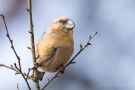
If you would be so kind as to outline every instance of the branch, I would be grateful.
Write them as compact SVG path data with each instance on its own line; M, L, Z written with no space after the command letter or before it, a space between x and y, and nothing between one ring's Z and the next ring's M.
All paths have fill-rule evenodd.
M80 44L80 48L79 52L75 55L65 67L69 66L71 64L76 63L72 61L84 50L84 49L90 45L91 45L90 41L98 32L96 30L95 32L92 36L90 35L88 40L84 47Z
M76 62L73 62L76 57L87 47L92 44L90 44L90 40L98 33L96 30L95 33L91 36L90 34L89 38L84 47L80 44L80 49L76 55L69 61L65 67L65 68L71 64L74 64ZM60 76L58 76L60 72L60 71L56 73L49 81L49 78L46 84L45 84L41 90L43 90L56 78Z
M29 89L30 90L31 90L31 89L27 80L27 78L25 78L24 74L22 72L20 60L20 57L18 56L13 44L13 41L10 37L6 23L4 15L1 14L0 16L1 16L4 22L4 23L6 30L6 34L10 42L11 46L11 48L12 48L17 59L18 60L19 68L16 66L16 63L14 63L15 68L18 70L24 79ZM12 67L10 68L8 66L4 66L4 64L0 65L1 66L7 67L7 68L14 70Z
M11 46L11 47L13 50L17 59L18 59L18 64L20 61L20 60L19 56L18 56L13 44L13 40L11 40L8 30L5 20L4 14L3 16L1 13L0 17L1 16L4 22L4 23L6 30L6 35L8 38L10 42ZM21 70L21 67L20 68Z
M10 67L6 65L2 64L0 64L0 66L5 67L12 70L16 71L17 74L19 74L21 73L17 70L11 65Z
M21 72L15 68L11 65L12 66L3 65L5 64L0 64L0 67L4 67L12 70L16 72L15 75L17 74L21 74ZM25 73L22 74L28 78L26 79L30 79L33 80L33 77L31 76L29 76L29 71L30 73L29 69L27 74Z
M32 17L32 1L30 0L28 0L28 8L26 10L28 11L28 15L29 19L30 29L29 34L30 32L31 46L31 50L32 54L33 64L33 66L36 61L35 50L34 36L33 26ZM35 80L34 79L36 90L39 90L40 88L39 82L37 78L38 74L37 70L34 70L34 74Z

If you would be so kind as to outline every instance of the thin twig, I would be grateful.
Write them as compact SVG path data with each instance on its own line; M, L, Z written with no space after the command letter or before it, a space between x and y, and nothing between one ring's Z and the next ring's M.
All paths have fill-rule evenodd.
M60 72L60 71L54 75L50 80L48 79L46 83L43 87L42 89L39 90L44 90L57 76L58 78L58 76Z
M19 90L19 84L17 82L17 90Z
M27 79L29 76L29 74L31 70L32 69L28 68Z
M10 37L6 23L4 15L1 14L0 16L1 16L4 22L4 23L6 30L6 34L10 42L11 46L11 47L13 50L17 59L18 59L19 69L16 65L16 63L14 63L15 68L20 72L26 83L29 89L30 90L31 90L30 86L27 80L22 72L20 60L20 57L18 56L13 44L13 41ZM13 70L13 69L12 68L12 70Z
M21 74L21 72L13 67L11 64L11 66L3 65L5 64L0 64L0 67L4 67L12 70L16 72L15 74ZM24 73L22 74L28 78L26 79L30 79L33 80L33 77L29 76Z
M29 19L30 29L29 33L30 33L31 44L31 48L33 63L33 67L36 61L35 50L34 36L33 26L32 15L32 0L28 0L28 8L26 10L28 11L28 15ZM34 70L34 72L35 82L34 80L35 84L36 90L40 90L40 87L39 82L37 78L38 74L37 70Z
M32 48L28 47L26 48L30 49Z
M83 51L86 47L89 47L87 46L92 44L90 44L90 40L98 33L96 30L95 32L92 36L90 35L88 40L84 47L80 47L80 48L79 52L75 55L65 67L66 67L71 64L72 64L73 60Z
M8 66L3 64L0 64L0 66L5 67L12 70L16 71L16 73L20 74L20 71L16 70L11 64L11 67Z
M16 58L20 61L20 60L19 56L18 56L16 51L14 47L12 39L10 37L7 26L6 24L4 15L1 14L0 16L1 16L4 22L4 23L6 30L6 35L8 38L11 44L11 48L12 48L15 54Z
M65 68L71 64L76 63L72 61L84 50L84 49L90 45L91 45L90 42L90 40L99 32L95 31L95 32L92 36L90 35L88 40L84 47L80 44L80 49L76 55L69 61L65 67ZM56 73L50 80L48 79L46 84L44 85L42 89L39 90L44 90L49 84L50 83L57 77L58 77L58 76L60 72L60 71Z

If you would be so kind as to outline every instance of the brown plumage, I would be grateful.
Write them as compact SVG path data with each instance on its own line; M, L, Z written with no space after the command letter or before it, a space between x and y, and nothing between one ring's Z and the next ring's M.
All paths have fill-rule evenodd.
M73 53L74 49L73 32L72 30L74 27L75 26L72 20L66 17L62 16L61 16L52 21L52 22L49 27L48 27L46 31L38 41L36 45L36 55L38 58L36 62L37 63L41 66L38 66L37 68L39 72L39 76L38 74L39 80L42 80L42 78L45 72L55 72L59 71L59 67L62 65L65 65L68 61Z

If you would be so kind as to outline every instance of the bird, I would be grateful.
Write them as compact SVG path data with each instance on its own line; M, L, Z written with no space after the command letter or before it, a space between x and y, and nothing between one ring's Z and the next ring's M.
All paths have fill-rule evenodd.
M72 55L74 51L74 46L73 33L73 29L75 26L74 22L69 18L64 16L61 16L53 20L41 37L37 42L35 46L35 52L37 60L36 61L35 66L37 67L38 73L38 80L42 81L43 77L46 72L56 72L61 71L61 73L65 73L64 72L65 67L64 67L69 60Z

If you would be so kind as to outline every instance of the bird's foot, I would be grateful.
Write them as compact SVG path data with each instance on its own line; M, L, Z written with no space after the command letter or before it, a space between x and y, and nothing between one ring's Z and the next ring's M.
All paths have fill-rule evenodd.
M38 67L43 66L41 64L37 63L35 63L33 68L32 69L32 70L36 70Z
M55 69L60 69L61 74L63 74L65 69L65 67L62 63L58 68Z

